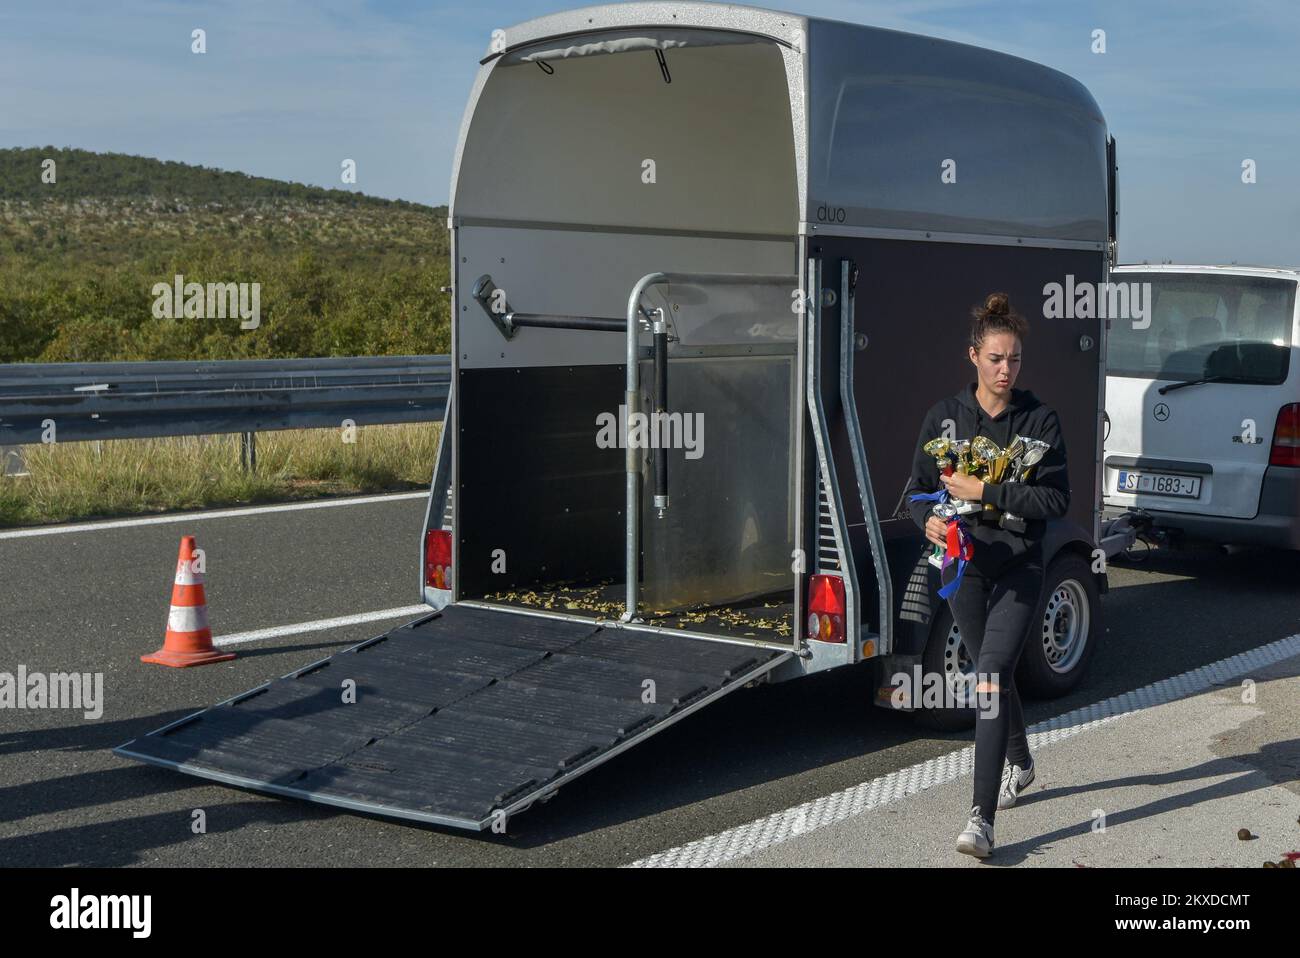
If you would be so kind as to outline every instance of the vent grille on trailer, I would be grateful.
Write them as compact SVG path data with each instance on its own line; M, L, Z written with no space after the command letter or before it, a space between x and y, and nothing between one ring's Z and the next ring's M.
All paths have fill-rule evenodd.
M453 515L453 492L449 484L446 490L445 503L445 507L443 513L441 529L452 529Z
M842 567L839 550L837 546L832 517L832 511L824 479L819 477L817 506L818 510L817 533L817 572L842 572Z

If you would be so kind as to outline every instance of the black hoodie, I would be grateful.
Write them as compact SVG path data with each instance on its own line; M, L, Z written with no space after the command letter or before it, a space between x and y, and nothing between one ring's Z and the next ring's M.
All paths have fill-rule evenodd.
M985 483L983 501L1028 520L1023 534L999 528L995 521L968 521L974 543L973 567L989 579L1029 557L1041 561L1041 544L1047 519L1063 516L1068 510L1070 495L1065 444L1056 412L1038 400L1030 391L1012 388L1009 406L996 417L990 417L975 397L976 383L972 382L952 397L942 400L930 409L923 420L915 452L912 477L905 495L933 492L942 487L936 461L921 448L929 440L943 436L969 440L983 434L1003 448L1017 435L1047 442L1051 446L1025 483ZM923 530L934 503L905 499L915 523ZM952 420L952 430L945 432L945 420Z

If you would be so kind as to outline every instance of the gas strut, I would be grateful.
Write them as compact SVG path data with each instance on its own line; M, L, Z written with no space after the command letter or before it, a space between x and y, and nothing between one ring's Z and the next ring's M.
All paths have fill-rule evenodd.
M656 310L657 315L652 324L654 360L656 378L655 413L652 422L661 424L666 422L668 381L667 370L667 350L668 336L665 310L661 307ZM659 519L664 518L669 504L667 452L662 443L654 443L654 455L655 487L654 504Z

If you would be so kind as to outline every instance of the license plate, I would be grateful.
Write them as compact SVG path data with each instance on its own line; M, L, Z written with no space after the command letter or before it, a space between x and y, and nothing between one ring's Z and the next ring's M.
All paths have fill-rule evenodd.
M1202 477L1186 476L1162 473L1118 471L1116 488L1118 492L1124 492L1195 498L1199 496Z

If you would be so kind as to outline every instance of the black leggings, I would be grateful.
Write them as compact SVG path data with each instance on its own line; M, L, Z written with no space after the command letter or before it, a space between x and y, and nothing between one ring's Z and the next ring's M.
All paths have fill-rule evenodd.
M1032 556L991 580L978 574L971 563L967 565L960 588L947 600L964 643L974 661L978 680L995 682L1000 690L996 696L985 693L976 700L988 707L981 709L976 724L974 772L974 802L990 825L994 820L1004 759L1024 767L1029 763L1030 757L1021 702L1014 683L1014 673L1029 631L1030 621L1036 609L1043 580L1043 565ZM955 576L955 562L942 576L947 583Z

